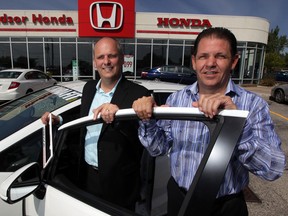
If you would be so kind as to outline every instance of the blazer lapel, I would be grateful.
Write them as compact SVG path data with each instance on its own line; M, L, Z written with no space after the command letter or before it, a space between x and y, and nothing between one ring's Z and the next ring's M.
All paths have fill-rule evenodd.
M114 94L111 101L112 104L116 104L121 110L122 104L123 106L123 101L125 101L124 98L126 97L127 93L127 85L125 84L127 80L123 77L122 78L118 84Z

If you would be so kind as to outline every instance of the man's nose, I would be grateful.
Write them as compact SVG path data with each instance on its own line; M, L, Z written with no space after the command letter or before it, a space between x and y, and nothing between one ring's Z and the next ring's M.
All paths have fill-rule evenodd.
M104 60L103 58L105 64L109 64L110 63L110 59L109 56L105 55L107 56L104 56Z
M213 66L217 65L216 64L216 58L213 56L209 56L209 58L207 60L206 65L210 67Z

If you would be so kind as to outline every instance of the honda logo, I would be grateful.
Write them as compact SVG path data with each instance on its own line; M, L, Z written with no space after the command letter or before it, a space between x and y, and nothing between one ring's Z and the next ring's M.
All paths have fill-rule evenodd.
M90 21L91 25L94 29L103 30L116 30L121 28L123 23L123 7L120 3L116 2L105 1L101 1L99 2L95 2L90 5Z

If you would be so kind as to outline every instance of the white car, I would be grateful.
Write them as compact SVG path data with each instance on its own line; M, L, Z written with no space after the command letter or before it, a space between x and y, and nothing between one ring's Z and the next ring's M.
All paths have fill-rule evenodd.
M10 174L28 163L42 160L41 147L43 145L42 138L45 131L41 122L40 117L47 111L51 112L56 115L61 114L63 117L72 115L76 117L79 116L82 90L86 82L79 80L80 81L60 83L53 86L37 91L25 96L7 103L0 105L0 126L1 130L0 137L0 183ZM172 93L185 87L184 85L172 83L158 82L145 80L133 81L149 89L159 105L164 104L168 96ZM22 215L22 206L21 202L11 205L7 204L0 200L0 208L5 216L13 216ZM164 193L164 198L159 199L157 203L152 203L151 211L156 212L160 212L166 209L166 196ZM155 193L155 197L159 196L163 196L163 191L165 194L166 185L157 185L158 189ZM158 163L162 163L160 158Z
M15 122L21 119L26 123L28 118L33 120L25 127L24 125L14 132L9 132L0 142L0 197L6 202L16 204L12 205L1 203L1 213L6 216L13 215L47 216L62 215L76 216L81 215L85 216L108 215L165 215L167 204L166 184L169 177L169 160L167 156L153 158L146 154L142 163L147 169L143 171L145 182L143 189L144 193L143 200L136 209L136 212L132 212L94 196L80 188L77 184L77 167L78 149L81 143L79 139L81 128L94 124L101 123L101 119L95 121L89 116L66 123L59 128L57 133L52 127L44 128L39 118L46 110L51 111L55 114L61 114L65 119L65 115L77 115L79 111L81 92L84 83L80 81L73 83L66 83L66 87L58 85L39 91L37 96L26 101L18 101L19 107L12 103L0 108L0 123ZM231 110L224 110L213 119L207 118L195 108L183 108L162 107L154 109L154 119L176 119L201 121L206 124L210 131L211 140L190 189L187 194L179 215L187 215L187 212L192 210L197 215L209 215L210 207L217 194L228 164L248 113L247 111ZM138 118L131 108L117 111L116 120L128 120ZM168 91L174 91L182 87L177 84L165 87L159 82L150 81L148 84L158 88L158 94L161 94L160 85L165 89L165 98ZM67 88L68 84L73 85L73 89ZM149 88L154 97L153 89ZM52 137L57 134L56 139Z
M112 215L116 216L121 215L165 215L166 211L159 214L153 214L150 208L138 209L134 212L125 209L91 194L79 185L79 148L81 148L81 142L79 139L82 129L88 125L102 123L101 119L94 121L92 116L87 116L62 125L58 130L56 143L51 142L42 150L44 157L43 166L36 162L32 162L22 167L7 177L0 186L0 197L5 201L9 203L14 203L24 199L24 214L33 216L76 215L89 216ZM211 140L194 179L181 208L178 215L187 215L192 212L196 215L206 216L210 215L212 207L226 171L227 166L230 160L249 111L229 110L223 110L218 116L213 119L206 118L197 108L167 107L159 107L154 109L153 114L154 119L169 119L192 120L204 122L210 130L211 136ZM143 189L147 192L151 190L157 190L154 185L149 183L151 179L162 183L162 187L165 187L167 182L163 178L149 177L155 170L148 164L148 174L144 170L145 178L147 183ZM133 109L123 109L116 113L116 121L137 119L137 117ZM145 193L143 202L153 202L157 202L152 195ZM160 171L165 172L164 168L169 174L169 169L163 167ZM50 137L52 133L52 127L50 127Z
M56 84L57 82L56 80L50 77L42 71L34 69L8 69L0 71L0 101L6 101L15 99L25 95L43 88L51 86Z

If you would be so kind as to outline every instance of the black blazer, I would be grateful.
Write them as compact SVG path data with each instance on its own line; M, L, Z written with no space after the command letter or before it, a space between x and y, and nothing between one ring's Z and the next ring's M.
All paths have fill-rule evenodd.
M114 122L111 124L104 123L100 135L98 142L98 161L100 181L104 192L105 190L105 199L123 206L133 206L140 197L140 164L143 148L138 138L138 120L133 121L126 121ZM150 96L149 91L144 87L136 84L123 77L119 83L112 98L111 103L117 105L120 109L127 108L131 108L134 101L135 100L143 96ZM81 116L87 116L93 99L96 92L96 87L98 80L91 80L85 84L82 95L81 110Z

